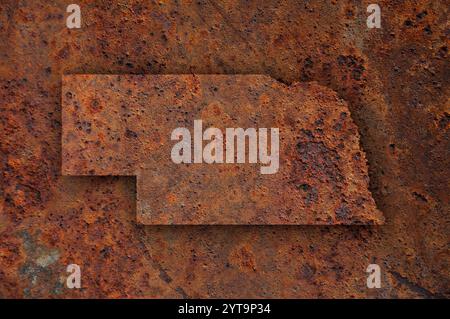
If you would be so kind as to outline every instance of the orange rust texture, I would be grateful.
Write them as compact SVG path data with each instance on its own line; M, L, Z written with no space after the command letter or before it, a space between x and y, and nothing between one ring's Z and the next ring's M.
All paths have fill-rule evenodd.
M174 224L368 224L380 224L382 218L368 189L368 179L365 155L359 147L359 136L357 128L351 119L347 105L332 91L315 83L285 85L267 76L259 75L75 75L63 77L62 88L62 175L133 175L137 177L137 222L151 225ZM214 126L224 132L226 128L279 128L279 169L271 174L260 174L261 163L221 164L173 164L171 157L172 146L177 142L171 140L171 132L178 127L185 127L192 132L195 120L202 120L202 131ZM226 147L222 147L222 152L226 154Z
M197 1L176 4L168 1L129 1L121 3L82 1L82 29L65 28L66 6L71 2L5 0L0 7L0 67L2 204L0 218L0 297L397 297L449 297L449 193L448 26L448 4L444 1L377 1L382 10L382 28L368 30L365 23L367 1L291 1L275 2ZM385 214L386 222L383 226L179 226L152 227L135 224L135 180L130 177L61 177L61 76L70 73L237 74L267 74L285 83L315 81L335 91L348 105L361 136L361 146L367 155L371 190L377 206ZM82 270L82 290L68 290L64 285L68 263L78 263ZM382 271L382 289L367 289L365 269L370 262L379 264Z

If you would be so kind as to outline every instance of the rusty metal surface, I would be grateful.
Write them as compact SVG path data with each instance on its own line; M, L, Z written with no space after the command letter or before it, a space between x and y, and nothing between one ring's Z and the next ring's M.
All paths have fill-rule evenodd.
M62 96L62 175L137 176L137 221L143 224L329 224L378 224L383 220L368 189L368 179L365 155L359 147L359 135L346 104L332 91L316 84L293 84L289 87L264 75L76 75L63 77ZM178 127L185 127L191 131L195 120L202 120L203 131L212 126L224 132L226 128L279 128L279 169L272 174L261 174L260 163L174 164L171 158L171 150L175 142L171 142L171 132ZM221 153L227 151L223 145ZM247 149L245 159L249 158Z
M337 1L300 1L272 2L202 1L181 3L144 1L121 3L82 1L82 28L70 30L65 27L66 1L5 1L0 5L0 69L2 198L0 220L0 297L298 297L414 297L427 298L449 296L449 204L448 5L445 1L379 1L382 11L382 28L368 30L365 24L367 2ZM130 177L61 177L61 75L78 73L227 74L267 74L285 83L314 81L335 91L347 104L360 133L361 146L367 155L371 193L387 221L381 226L170 226L158 227L137 225L136 221L134 180ZM80 264L83 290L65 288L66 266L70 263ZM369 263L378 263L382 270L382 289L367 289L365 269Z

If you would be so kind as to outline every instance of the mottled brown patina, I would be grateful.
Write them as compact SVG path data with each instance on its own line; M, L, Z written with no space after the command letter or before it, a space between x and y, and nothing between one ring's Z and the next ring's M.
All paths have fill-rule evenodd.
M288 86L262 75L127 75L76 75L64 77L62 92L62 171L63 175L137 175L137 206L138 222L146 224L379 224L383 217L377 209L369 191L365 155L359 147L359 133L351 119L347 105L333 92L316 84L296 84ZM246 163L174 163L170 155L175 142L171 140L172 131L180 126L191 129L195 120L202 120L203 129L213 127L225 132L226 128L275 128L279 129L279 169L272 174L261 174L260 164L248 163L250 138L246 138ZM227 152L227 146L222 144L222 154ZM189 145L194 144L190 138Z
M0 283L0 297L78 297L270 297L274 298L325 297L422 298L449 297L449 147L449 46L448 5L445 1L377 1L381 8L381 29L366 29L367 1L151 1L78 1L82 11L82 29L67 29L65 24L67 1L29 1L3 0L0 9L0 116L1 138ZM367 155L371 193L387 221L381 226L144 226L136 223L136 190L134 177L61 177L61 98L62 74L110 74L266 74L287 84L314 81L334 91L347 103L352 118L360 133L361 147ZM65 288L66 268L69 263L79 263L82 273L82 290ZM369 263L379 263L382 273L382 289L367 289L365 271Z

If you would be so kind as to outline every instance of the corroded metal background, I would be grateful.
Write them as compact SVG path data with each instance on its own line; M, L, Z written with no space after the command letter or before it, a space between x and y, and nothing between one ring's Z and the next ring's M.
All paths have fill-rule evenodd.
M380 224L383 220L368 189L368 179L365 155L360 148L357 128L351 119L347 105L332 91L314 83L285 85L267 76L259 75L74 75L62 78L62 175L137 176L137 219L139 223L151 225L178 224L326 224ZM172 146L177 142L171 140L172 131L178 127L185 127L192 132L194 121L200 119L204 130L211 126L225 131L226 127L279 129L279 168L271 174L261 174L260 167L268 165L260 163L248 164L248 148L246 154L247 162L239 164L219 163L173 164L171 157Z
M441 1L379 1L382 11L382 29L369 29L365 25L367 1L300 1L276 2L198 1L194 2L136 1L111 3L107 1L82 1L82 28L69 30L65 26L67 1L21 1L5 0L0 5L0 67L2 203L0 218L0 297L430 297L449 296L448 238L449 230L449 195L448 20L448 3ZM357 124L369 166L370 188L377 205L387 218L384 226L254 226L170 226L160 227L140 226L135 223L135 189L133 177L61 177L61 75L72 73L130 73L179 74L184 73L267 74L285 83L314 81L333 90L348 103L353 121ZM83 290L65 289L66 267L70 262L81 265ZM378 263L382 270L382 289L367 290L365 269L369 263Z

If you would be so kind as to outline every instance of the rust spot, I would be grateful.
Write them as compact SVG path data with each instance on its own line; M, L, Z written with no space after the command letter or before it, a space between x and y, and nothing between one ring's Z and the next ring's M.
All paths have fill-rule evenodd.
M103 107L100 102L99 99L95 98L93 99L92 99L89 105L90 106L90 110L92 113L96 113L101 111L103 108Z

